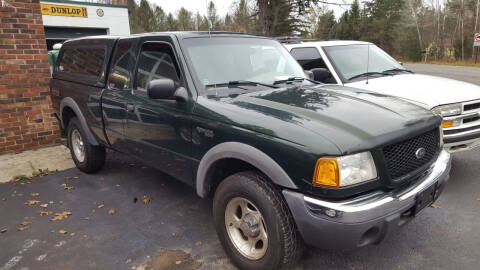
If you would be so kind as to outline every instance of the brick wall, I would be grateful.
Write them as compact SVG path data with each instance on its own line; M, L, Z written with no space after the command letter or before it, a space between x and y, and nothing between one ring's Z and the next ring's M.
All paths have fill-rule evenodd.
M40 9L39 0L7 0L7 6L2 6L0 1L0 153L18 151L58 143L60 139L58 123L54 116L49 93L49 80L50 76L45 37Z

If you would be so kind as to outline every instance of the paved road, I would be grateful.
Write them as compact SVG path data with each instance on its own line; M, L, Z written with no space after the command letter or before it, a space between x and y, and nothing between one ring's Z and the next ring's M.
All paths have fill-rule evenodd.
M431 75L450 78L453 79L460 80L480 85L480 68L474 67L449 66L442 65L420 64L406 64L405 66L410 69L418 73Z
M234 269L221 248L212 225L211 200L198 198L193 189L151 168L144 166L117 153L109 153L106 166L99 174L87 175L74 168L51 175L33 179L30 183L9 183L0 185L0 229L6 227L8 232L0 233L0 270L25 269L131 269L152 260L158 269L205 269ZM398 269L413 270L446 269L477 270L480 254L480 169L479 163L480 150L455 154L452 177L437 204L441 208L428 208L416 219L379 245L348 252L335 252L309 248L296 269L380 269ZM48 221L53 216L40 216L41 207L24 205L26 201L32 199L30 193L39 193L39 197L34 197L42 203L53 201L46 209L55 213L71 211L71 217L60 221ZM26 231L16 231L23 220L33 222ZM143 204L142 200L144 195L152 197L151 203ZM74 188L69 191L64 189L63 183ZM112 207L116 211L114 215L107 214ZM60 234L59 230L69 231L66 235Z

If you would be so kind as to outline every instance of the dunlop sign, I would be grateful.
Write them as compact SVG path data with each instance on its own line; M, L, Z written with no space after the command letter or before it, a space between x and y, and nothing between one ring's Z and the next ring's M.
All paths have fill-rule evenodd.
M88 17L87 13L87 9L85 7L71 6L58 5L50 4L45 4L41 3L41 13L44 15L60 16L77 17L82 17L86 18Z

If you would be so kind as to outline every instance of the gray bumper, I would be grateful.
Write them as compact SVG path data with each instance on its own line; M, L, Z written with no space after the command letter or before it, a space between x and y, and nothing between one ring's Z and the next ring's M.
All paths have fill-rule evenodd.
M449 153L443 150L426 175L414 185L396 193L379 191L345 201L333 202L316 199L290 190L284 190L283 193L300 232L305 242L310 245L330 249L350 249L380 242L391 231L405 224L413 218L411 211L416 204L417 195L433 185L437 185L436 199L442 191L445 183L448 179L451 167L451 158Z

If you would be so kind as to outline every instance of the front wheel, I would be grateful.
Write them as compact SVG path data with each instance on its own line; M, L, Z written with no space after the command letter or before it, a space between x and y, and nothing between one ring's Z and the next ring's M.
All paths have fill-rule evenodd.
M69 122L67 130L68 142L72 158L77 168L84 172L88 173L92 173L97 171L101 169L105 162L105 148L101 146L97 146L91 145L88 141L79 121L77 118L72 118Z
M215 193L213 208L214 222L218 236L226 252L237 267L241 269L275 269L294 264L301 256L303 244L285 200L277 188L260 174L255 172L241 172L228 177L220 183Z

